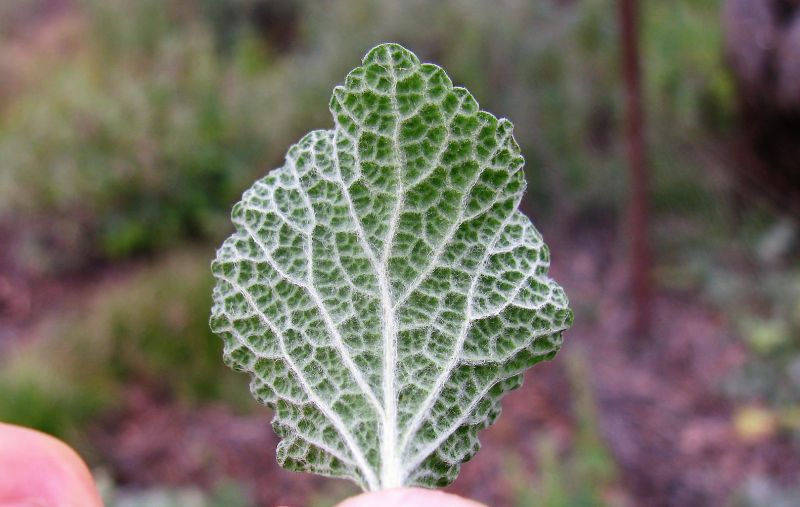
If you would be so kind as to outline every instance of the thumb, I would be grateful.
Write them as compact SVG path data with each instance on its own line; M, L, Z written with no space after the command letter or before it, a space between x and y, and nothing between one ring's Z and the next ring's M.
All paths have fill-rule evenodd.
M337 505L337 507L486 507L486 505L441 491L418 488L399 488L365 493L355 497L349 498Z
M79 456L63 442L41 432L13 425L0 423L0 493L0 507L7 507L25 505L41 505L49 507L102 507L102 502L89 471Z

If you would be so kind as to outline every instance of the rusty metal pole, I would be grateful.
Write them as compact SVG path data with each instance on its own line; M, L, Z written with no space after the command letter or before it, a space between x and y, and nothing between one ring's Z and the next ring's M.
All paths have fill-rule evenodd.
M649 239L649 180L646 166L645 125L643 114L639 49L638 14L638 0L619 0L619 21L621 30L622 64L624 87L625 113L625 139L629 178L629 197L627 214L629 231L629 248L631 275L630 286L633 308L632 333L637 340L646 338L650 334L652 289L651 282L651 255Z

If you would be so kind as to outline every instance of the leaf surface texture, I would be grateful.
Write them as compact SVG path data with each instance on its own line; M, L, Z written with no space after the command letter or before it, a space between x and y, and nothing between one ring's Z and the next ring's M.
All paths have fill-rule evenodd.
M517 208L525 188L523 161L509 121L484 112L466 89L455 87L440 66L420 63L413 53L393 43L376 46L334 91L330 104L335 129L311 132L289 149L284 165L253 184L231 213L237 231L219 248L211 269L217 279L210 326L224 339L224 358L231 367L250 373L253 396L274 409L273 428L282 439L277 452L279 463L286 468L351 479L369 490L407 485L442 486L454 481L461 463L471 458L479 448L477 434L499 416L501 395L521 384L523 370L555 355L573 318L564 291L547 276L550 255L539 233Z

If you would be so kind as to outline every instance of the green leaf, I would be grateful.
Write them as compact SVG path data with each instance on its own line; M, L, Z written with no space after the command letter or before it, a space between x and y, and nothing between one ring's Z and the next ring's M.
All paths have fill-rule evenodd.
M233 368L251 373L253 396L274 409L273 427L281 439L277 454L282 467L351 479L369 490L407 485L442 486L454 481L461 463L471 458L479 448L477 433L498 417L500 396L521 385L524 369L554 356L562 343L561 333L573 322L564 291L547 276L549 253L538 232L517 208L525 188L522 158L509 121L482 111L467 90L454 86L441 67L420 63L414 54L394 43L376 46L334 91L330 106L336 128L311 132L289 150L284 166L271 172L247 190L231 214L237 231L223 243L211 268L217 278L210 326L224 339L224 358Z

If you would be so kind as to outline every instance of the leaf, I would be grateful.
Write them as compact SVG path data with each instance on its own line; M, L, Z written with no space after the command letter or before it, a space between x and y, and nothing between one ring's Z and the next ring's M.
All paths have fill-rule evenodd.
M273 428L282 439L276 454L282 467L351 479L369 490L407 485L442 486L454 481L461 463L471 458L479 448L477 433L498 417L500 396L521 385L524 369L554 356L562 343L561 333L573 322L564 291L546 275L550 256L538 232L517 208L525 188L523 161L509 121L482 111L467 90L454 86L441 67L420 63L414 54L394 43L376 46L334 91L330 105L336 128L311 132L289 150L284 166L271 172L246 191L231 213L237 231L223 243L211 268L217 279L210 326L224 339L224 358L231 367L251 373L253 396L274 409Z

